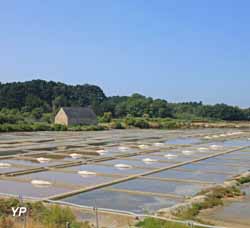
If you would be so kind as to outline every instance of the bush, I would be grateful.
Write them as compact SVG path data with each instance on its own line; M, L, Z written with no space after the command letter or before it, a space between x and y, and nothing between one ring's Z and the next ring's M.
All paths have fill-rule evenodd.
M100 122L106 123L110 123L112 119L112 113L110 112L104 112L103 116L100 118Z
M246 177L242 177L237 180L240 184L242 184L249 183L250 181L250 176Z
M67 131L68 127L67 129L67 126L59 124L54 124L53 126L53 130L56 131Z
M121 121L113 121L111 124L111 128L114 129L124 129L124 126L123 126Z
M127 127L132 126L134 126L136 119L132 117L129 117L125 118L125 124Z
M142 119L136 119L135 124L134 122L134 126L142 129L146 129L149 128L149 124L146 120Z

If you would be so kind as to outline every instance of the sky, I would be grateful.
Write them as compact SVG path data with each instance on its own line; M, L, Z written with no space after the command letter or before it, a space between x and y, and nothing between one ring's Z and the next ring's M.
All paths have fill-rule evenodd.
M136 92L155 98L162 98L171 102L192 101L202 101L207 104L222 103L244 107L250 107L250 95L249 91L250 81L250 1L246 0L130 0L74 0L70 1L66 0L11 0L0 2L0 79L1 83L37 79L41 79L59 81L70 84L94 84L100 86L108 96L115 95L129 95Z

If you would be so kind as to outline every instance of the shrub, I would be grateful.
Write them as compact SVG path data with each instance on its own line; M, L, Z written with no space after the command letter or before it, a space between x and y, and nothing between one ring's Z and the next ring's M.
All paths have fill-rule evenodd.
M146 120L142 119L136 119L134 125L134 126L142 129L146 129L149 128L149 124Z
M136 119L132 117L128 117L126 118L125 119L125 125L128 126L134 126Z
M114 129L124 129L124 126L123 126L121 121L113 121L111 124L111 128Z
M100 118L100 121L104 123L110 123L112 119L112 113L110 112L104 112L103 116Z
M68 127L67 129L67 126L59 124L54 124L53 126L53 130L56 131L67 131Z

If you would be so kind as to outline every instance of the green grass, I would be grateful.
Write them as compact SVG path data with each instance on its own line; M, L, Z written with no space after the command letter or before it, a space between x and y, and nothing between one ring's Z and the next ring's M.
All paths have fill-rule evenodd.
M250 176L246 177L242 177L237 180L239 183L239 184L243 184L248 183L250 182Z
M147 218L142 221L136 224L136 227L145 228L189 228L189 226L188 225L172 222L165 221L158 219L151 218ZM198 226L193 227L196 228L198 228Z

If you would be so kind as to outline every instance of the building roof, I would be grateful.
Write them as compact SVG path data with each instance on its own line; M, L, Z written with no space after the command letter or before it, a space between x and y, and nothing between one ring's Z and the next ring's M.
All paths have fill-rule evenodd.
M63 110L68 117L68 118L73 119L91 119L96 118L96 115L91 107L62 107Z

